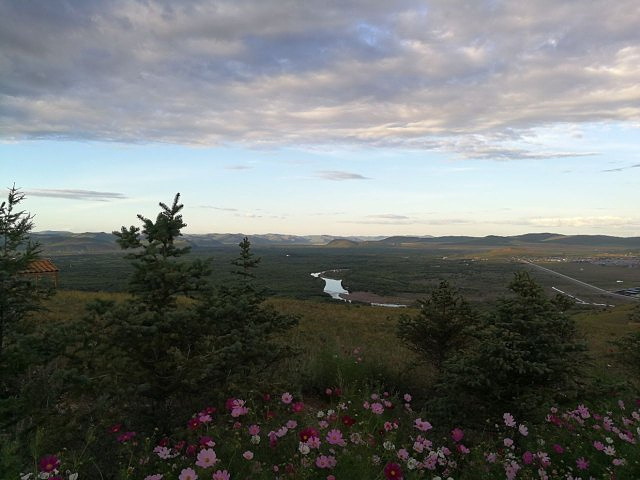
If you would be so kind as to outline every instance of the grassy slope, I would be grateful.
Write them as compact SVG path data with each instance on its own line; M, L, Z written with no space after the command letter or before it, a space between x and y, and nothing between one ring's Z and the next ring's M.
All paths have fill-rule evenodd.
M395 337L395 326L398 318L402 313L413 314L415 309L392 309L334 302L320 302L281 298L273 298L268 302L283 313L294 314L301 316L300 323L287 340L304 351L302 362L308 362L314 357L328 351L337 354L349 355L358 347L363 350L363 358L389 370L399 372L416 362L416 357ZM626 316L632 305L627 305L604 311L589 310L580 312L575 315L579 330L586 340L594 359L595 373L606 378L622 378L625 373L610 354L612 348L608 342L629 332L638 330L639 326L629 325ZM100 292L60 291L47 302L49 311L42 314L43 320L76 318L82 315L86 303L97 298L119 300L127 298L126 294Z

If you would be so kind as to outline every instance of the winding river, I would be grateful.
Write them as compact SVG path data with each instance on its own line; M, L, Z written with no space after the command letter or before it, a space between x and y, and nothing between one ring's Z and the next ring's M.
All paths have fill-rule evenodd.
M334 299L351 303L351 300L343 297L342 295L348 295L349 291L342 286L342 280L327 278L322 275L328 271L326 271L311 273L310 275L316 278L320 278L325 281L325 286L323 291L328 294ZM370 302L370 306L377 306L393 308L402 308L407 306L400 304Z

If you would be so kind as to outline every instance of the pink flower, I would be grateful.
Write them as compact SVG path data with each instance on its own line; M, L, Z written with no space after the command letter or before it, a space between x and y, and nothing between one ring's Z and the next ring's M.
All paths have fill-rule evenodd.
M511 438L505 438L503 444L504 442L504 446L509 448L510 447L512 446L514 442L513 441Z
M235 418L236 418L240 416L245 415L248 413L248 409L245 405L245 401L240 399L234 399L231 405L231 416Z
M583 457L581 457L576 460L576 462L577 468L581 470L586 470L589 466L589 462Z
M192 418L188 421L187 425L190 430L194 430L198 428L201 423L199 419L197 418Z
M419 430L424 432L429 430L432 429L432 425L427 421L423 421L420 417L415 420L414 426Z
M306 443L309 447L310 448L312 448L316 449L320 447L321 442L319 438L320 437L315 436L310 438L309 438Z
M253 424L248 427L249 434L253 436L256 435L258 435L260 432L260 427L258 426L259 425Z
M210 436L204 436L200 438L199 442L201 446L212 447L216 446L215 445L215 443L213 440Z
M230 480L230 475L227 470L218 470L212 474L212 480Z
M330 455L329 456L321 455L316 459L316 466L319 468L330 468L334 467L337 463L335 457Z
M216 454L213 449L210 448L201 450L198 454L197 457L196 465L203 468L208 468L214 466L218 460Z
M281 399L284 404L289 404L292 402L293 398L293 396L288 392L286 392L282 394Z
M378 402L374 402L376 403L371 404L370 408L371 408L372 413L379 415L383 413L384 412L384 408L382 404Z
M557 444L554 444L552 448L553 448L555 452L559 454L563 454L564 453L564 449L561 445Z
M604 449L605 447L603 443L599 441L594 441L593 446L599 451L605 450Z
M528 435L528 429L525 425L521 424L519 426L519 431L521 435L526 436Z
M197 450L197 449L196 445L190 444L192 445L187 446L186 452L185 452L187 456L194 456Z
M254 456L253 452L246 450L243 454L243 458L250 461L251 460L255 457Z
M302 402L296 402L292 404L291 411L295 413L298 413L303 411L304 409L304 403Z
M586 419L590 417L590 413L588 408L581 404L577 407L577 411L582 419Z
M397 451L397 454L398 458L399 458L406 461L409 457L409 453L406 449L402 448Z
M457 445L457 451L463 454L468 454L470 453L470 449L461 443Z
M163 478L163 474L152 474L154 475L149 475L144 478L144 480L162 480Z
M39 462L39 468L41 472L49 473L57 469L60 464L60 460L54 455L46 455L41 458Z
M329 474L326 478L326 480L336 480L336 477L335 476L330 474L330 476Z
M522 456L523 462L527 465L531 464L533 462L534 456L531 451L526 451Z
M288 420L286 424L286 427L289 429L295 429L297 426L297 422L294 420Z
M406 393L405 393L403 397L404 401L408 403L410 403L412 400L412 396L410 394Z
M184 468L181 472L178 478L178 480L196 480L198 477L196 473L193 469L189 468Z
M404 478L401 466L395 463L390 462L385 465L384 472L385 478L388 480L401 480Z
M315 437L319 437L319 433L316 429L310 428L306 428L301 431L300 431L299 435L300 441L305 442L307 442L310 438Z
M504 422L507 427L515 427L516 425L516 423L513 416L509 413L504 413L503 416Z
M329 444L334 445L345 446L346 442L343 436L341 431L337 429L331 429L327 434L326 439Z
M464 432L459 428L455 428L455 429L451 431L451 436L454 441L454 442L458 442L462 440L464 436Z
M159 458L164 459L169 459L170 457L171 452L169 448L162 446L156 446L153 450L153 452L157 454Z

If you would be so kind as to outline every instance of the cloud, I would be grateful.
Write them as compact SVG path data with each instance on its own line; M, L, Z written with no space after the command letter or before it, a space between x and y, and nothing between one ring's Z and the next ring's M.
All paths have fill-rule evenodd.
M640 31L637 27L637 0L562 2L551 0L524 2L448 0L353 0L346 2L297 2L274 0L150 2L89 0L67 3L38 0L30 2L0 2L0 137L7 141L25 139L60 139L217 145L306 145L359 144L450 150L470 158L521 159L586 155L590 153L522 147L514 138L530 129L570 123L639 122L640 113ZM470 144L457 141L474 135Z
M239 210L235 208L220 207L207 205L201 205L197 208L213 209L214 210L232 212L236 212Z
M366 180L371 178L358 174L349 172L339 171L332 171L318 171L316 176L323 179L328 180L336 181L349 180Z
M60 198L80 200L99 201L107 201L124 199L128 198L124 194L115 192L103 192L87 190L71 189L33 189L31 190L26 190L24 195L28 196Z
M636 168L640 168L640 164L636 164L632 165L623 167L602 170L602 172L616 172L623 171L629 169Z
M368 217L381 219L396 220L406 220L410 218L410 217L404 215L392 214L380 214L376 215L368 215Z
M251 169L254 167L243 165L230 165L223 167L228 170L246 170Z
M579 216L577 217L558 217L536 218L529 219L524 223L531 225L547 227L627 227L631 225L640 225L640 220L628 217L606 216Z

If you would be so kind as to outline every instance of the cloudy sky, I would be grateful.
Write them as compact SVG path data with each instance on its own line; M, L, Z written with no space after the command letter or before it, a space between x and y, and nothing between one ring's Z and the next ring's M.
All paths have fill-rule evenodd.
M181 192L190 233L217 232L371 235L514 234L543 231L640 236L640 7L638 0L515 1L499 0L317 0L139 1L129 0L0 0L0 176L3 188L14 183L27 193L26 208L36 214L36 230L108 231L136 222L136 213L154 217L159 201L170 202L176 192Z

